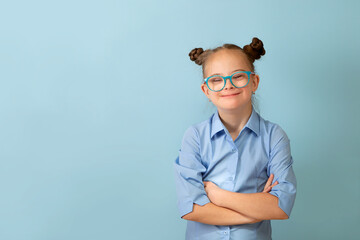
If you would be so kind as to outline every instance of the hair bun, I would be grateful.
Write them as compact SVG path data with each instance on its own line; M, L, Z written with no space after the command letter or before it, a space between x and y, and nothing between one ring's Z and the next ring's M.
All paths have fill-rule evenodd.
M201 58L198 57L204 52L203 48L194 48L189 54L191 60L194 61L195 61L196 64L201 65L202 65L202 61Z
M245 45L243 48L244 52L254 61L255 59L259 59L262 55L264 55L266 51L265 50L263 46L263 42L259 39L255 37L254 37L250 45Z

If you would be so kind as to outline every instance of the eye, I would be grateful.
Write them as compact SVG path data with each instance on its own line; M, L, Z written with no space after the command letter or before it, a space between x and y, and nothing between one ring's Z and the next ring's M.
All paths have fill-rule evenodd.
M233 79L238 79L247 78L247 75L244 73L235 73L237 74L233 75Z
M212 77L214 78L210 78L209 81L214 82L214 83L223 81L223 79L219 77Z

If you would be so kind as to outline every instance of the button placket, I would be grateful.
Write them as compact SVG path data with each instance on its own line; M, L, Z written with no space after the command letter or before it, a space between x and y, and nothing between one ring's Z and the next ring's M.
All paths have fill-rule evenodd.
M234 157L233 155L234 160L232 164L234 165L232 167L233 171L231 173L232 177L231 175L230 180L232 183L232 190L230 191L234 191L235 183L234 181L236 173L236 169L238 164L239 159L238 158L239 154L238 153L238 147L236 143L234 143L235 147L232 148L232 150Z

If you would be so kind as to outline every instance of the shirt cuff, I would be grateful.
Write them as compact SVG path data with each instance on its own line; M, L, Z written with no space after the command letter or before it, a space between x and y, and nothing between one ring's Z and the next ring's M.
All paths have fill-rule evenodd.
M278 197L278 205L287 215L289 219L293 207L296 194L296 192L290 193L283 192L280 190L271 190L269 193L277 197ZM274 189L276 187L275 185Z
M209 198L205 195L202 194L193 200L193 199L188 198L181 201L178 201L178 208L181 218L185 215L193 211L193 204L195 203L202 206L210 202Z

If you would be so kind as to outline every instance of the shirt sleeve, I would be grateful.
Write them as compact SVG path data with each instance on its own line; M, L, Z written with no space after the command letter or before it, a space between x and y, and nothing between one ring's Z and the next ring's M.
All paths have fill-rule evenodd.
M270 158L267 169L268 177L273 173L274 177L272 184L278 180L278 185L274 186L269 193L279 198L278 204L281 209L290 217L291 212L295 201L296 195L297 181L292 167L293 163L293 159L291 155L290 142L289 138L282 128L277 124L271 135L270 145L271 149L270 154Z
M205 204L210 202L209 198L208 198L204 187L202 174L206 171L205 167L202 163L200 155L200 146L199 135L195 128L192 126L186 130L182 140L181 147L179 150L179 154L174 163L175 177L177 197L177 205L179 213L181 218L188 213L193 212L193 203L203 206Z

